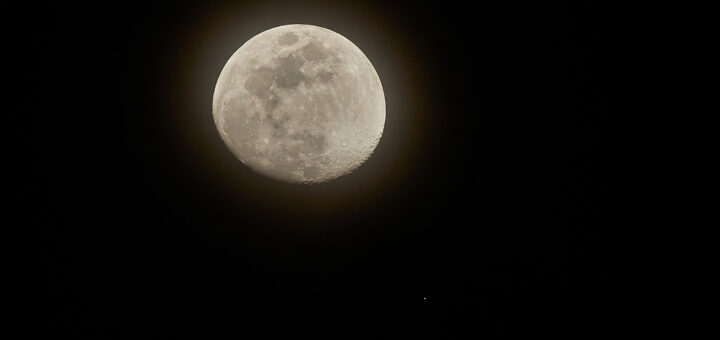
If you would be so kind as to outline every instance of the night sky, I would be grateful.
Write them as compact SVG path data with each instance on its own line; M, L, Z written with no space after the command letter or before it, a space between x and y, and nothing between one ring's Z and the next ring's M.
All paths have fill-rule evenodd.
M611 207L607 175L614 165L609 154L608 103L610 78L608 28L600 7L588 1L481 4L363 1L147 1L43 6L29 32L32 55L27 61L41 65L23 71L26 84L35 88L19 97L18 115L25 118L21 143L29 149L32 184L23 189L34 205L26 223L39 234L42 278L37 326L59 336L142 339L192 337L198 339L240 338L254 333L282 338L329 336L340 340L351 336L465 338L542 335L583 335L609 332L614 324L612 263L619 233L608 214ZM235 158L216 133L210 108L216 79L230 55L250 37L272 27L294 23L314 24L336 31L353 41L374 63L384 87L387 105L385 133L374 155L356 171L333 182L310 186L285 184L252 172Z

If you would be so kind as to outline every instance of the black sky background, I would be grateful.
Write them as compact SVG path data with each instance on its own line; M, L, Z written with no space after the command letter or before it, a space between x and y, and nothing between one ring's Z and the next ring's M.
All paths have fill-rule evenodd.
M359 32L364 25L402 43L413 86L411 130L401 156L381 152L385 140L404 142L385 135L376 156L356 172L331 184L303 187L279 183L251 172L236 161L217 136L193 147L200 138L188 126L204 120L186 100L188 55L203 36L201 24L221 19L223 11L242 11L253 6L253 2L203 1L147 1L44 6L38 13L27 40L35 53L26 60L44 65L24 71L26 82L38 90L22 92L17 110L30 123L18 128L31 157L33 185L24 189L34 206L29 222L40 235L43 280L38 327L60 336L151 338L239 338L260 330L265 337L312 337L325 333L342 339L353 335L458 337L597 334L609 332L615 326L611 268L619 231L608 216L611 209L608 175L612 168L607 99L610 94L608 25L598 5L588 1L460 4L447 2L272 2L273 6L334 7L352 14ZM324 26L320 17L307 19L278 9L277 24L299 22ZM372 177L371 171L390 171L392 175Z

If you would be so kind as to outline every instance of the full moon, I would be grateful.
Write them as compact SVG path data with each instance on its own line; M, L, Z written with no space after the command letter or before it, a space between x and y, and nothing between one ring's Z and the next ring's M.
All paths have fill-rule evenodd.
M221 138L238 159L255 171L279 180L292 183L314 183L325 182L349 173L356 169L370 157L382 136L385 120L385 98L379 77L370 61L360 49L345 37L330 30L316 26L298 24L275 27L256 35L240 47L229 59L221 72L214 91L212 107L214 120Z

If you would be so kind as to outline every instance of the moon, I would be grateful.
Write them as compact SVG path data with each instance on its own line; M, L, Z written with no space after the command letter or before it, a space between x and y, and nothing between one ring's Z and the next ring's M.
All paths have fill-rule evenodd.
M256 35L240 47L229 59L222 70L214 91L212 107L215 124L224 143L240 161L255 171L284 182L309 184L329 181L352 172L370 157L382 137L385 120L385 98L380 78L367 56L348 39L337 33L319 26L295 24L276 27Z

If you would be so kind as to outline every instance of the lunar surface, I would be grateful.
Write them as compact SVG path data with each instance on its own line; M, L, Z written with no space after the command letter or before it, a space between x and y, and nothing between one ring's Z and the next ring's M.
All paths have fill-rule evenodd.
M369 158L381 138L385 120L385 98L380 80L370 61L359 48L346 38L330 30L310 25L287 25L270 29L255 36L240 47L227 62L218 79L213 98L213 116L221 138L238 159L255 171L280 180L293 183L316 183L328 181L351 172Z

